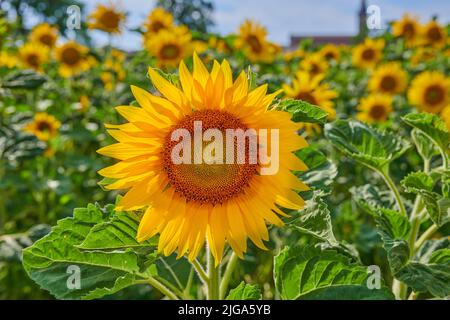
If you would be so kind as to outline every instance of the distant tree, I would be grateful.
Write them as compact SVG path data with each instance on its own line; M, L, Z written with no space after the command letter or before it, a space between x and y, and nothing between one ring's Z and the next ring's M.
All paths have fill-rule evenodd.
M6 11L11 18L15 19L15 28L17 32L23 34L28 31L24 19L28 13L37 17L41 22L45 22L57 26L62 35L66 36L68 31L66 21L67 23L67 8L72 5L78 5L80 8L82 14L84 10L84 4L78 0L53 0L49 1L35 0L0 0L0 9L6 10ZM86 28L82 27L81 29L76 31L77 38L86 42L88 39Z
M212 1L204 0L158 0L157 5L172 13L175 19L178 23L187 25L191 30L201 32L203 33L208 31L208 28L214 24L212 20L212 15L214 8Z

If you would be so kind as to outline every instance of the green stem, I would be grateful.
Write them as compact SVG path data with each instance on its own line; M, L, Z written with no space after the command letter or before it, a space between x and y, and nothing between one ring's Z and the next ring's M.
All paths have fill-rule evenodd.
M0 196L0 233L3 233L4 225L5 227L7 217L6 216L6 206L5 202L6 196L6 190L0 190L2 194L2 196ZM4 163L2 159L0 159L0 181L2 180L6 170L5 169Z
M210 249L207 245L208 274L207 299L210 300L218 300L219 298L219 288L220 280L219 267L215 267L215 260L211 250Z
M401 300L405 299L407 291L407 285L402 282L394 278L392 286L392 290L397 300Z
M230 257L221 282L220 287L220 299L224 299L227 292L228 287L231 276L237 264L238 260L238 256L233 252L232 252Z
M390 177L388 167L387 167L380 170L378 170L378 171L390 189L393 193L400 211L400 213L406 217L407 215L406 209L401 198L399 191L395 184Z
M426 230L419 238L415 243L414 248L414 252L418 252L416 251L422 246L424 242L430 238L439 228L436 224L434 224Z
M147 281L150 285L172 300L179 300L179 299L176 294L171 291L170 289L165 286L160 282L154 278L150 277L152 278L148 278Z
M204 270L204 269L200 263L197 259L195 259L189 263L193 266L199 277L202 282L207 286L209 281L208 276Z

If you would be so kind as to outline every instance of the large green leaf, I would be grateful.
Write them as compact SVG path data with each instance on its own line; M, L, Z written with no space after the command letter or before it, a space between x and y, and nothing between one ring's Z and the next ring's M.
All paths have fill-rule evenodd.
M328 114L322 109L307 102L299 100L290 99L286 99L279 102L276 108L281 110L286 111L292 114L292 120L296 122L316 123L321 124L325 124Z
M296 155L307 165L308 169L307 171L299 172L298 175L300 179L312 189L319 189L323 190L332 184L338 172L337 170L337 166L332 162L321 152L312 146L309 146L296 152Z
M423 172L417 171L419 172L413 172L409 174L401 181L401 185L402 185L406 192L413 193L418 193L422 190L427 191L432 191L434 185L436 181L432 176Z
M368 211L368 213L373 213L373 210L370 208L376 208L380 207L391 208L396 205L395 200L390 191L382 191L377 187L371 184L367 184L365 185L351 188L350 191L352 195L352 200L364 209Z
M393 295L387 288L383 287L379 289L369 289L367 285L367 281L369 277L368 270L366 267L352 263L349 258L333 250L324 250L311 246L301 246L297 247L286 247L275 257L274 268L275 285L282 299L392 299Z
M410 146L408 142L400 137L388 132L383 132L360 122L352 120L339 120L325 124L325 135L335 147L348 156L356 160L365 165L375 169L380 169L387 166L390 162L403 154Z
M450 134L443 120L439 116L427 113L412 113L407 115L402 118L407 124L419 130L435 143L441 151L443 153L450 154L449 144L450 146Z
M44 76L35 72L31 70L23 70L16 72L9 75L3 80L0 83L0 87L4 88L13 89L35 89L40 86L47 81Z
M50 234L38 241L32 246L23 251L23 264L26 271L33 280L56 297L60 299L75 299L97 297L102 293L114 292L123 288L125 284L130 285L154 275L153 271L145 266L145 255L138 254L130 249L125 249L110 251L101 251L83 250L78 247L84 240L95 225L102 224L108 221L113 214L111 206L104 210L91 204L84 208L75 209L73 218L67 218L59 221ZM80 281L80 287L68 286L72 274L70 270L77 270Z
M258 286L254 285L246 284L243 280L237 287L231 290L226 298L226 300L261 300L262 297L261 292Z
M439 150L435 144L421 131L417 129L413 129L411 132L411 136L413 140L418 152L422 157L422 158L430 160L432 157L439 154Z

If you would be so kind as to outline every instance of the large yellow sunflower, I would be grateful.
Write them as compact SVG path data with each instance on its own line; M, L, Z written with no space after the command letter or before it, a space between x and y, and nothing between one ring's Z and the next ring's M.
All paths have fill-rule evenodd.
M167 30L173 27L173 18L172 14L171 14L162 8L158 7L154 9L151 12L148 16L144 26L147 33L148 32L153 33L157 33L162 30Z
M191 38L191 34L187 28L183 26L175 27L170 30L162 30L156 34L144 37L144 45L151 55L157 58L157 63L159 67L176 67L183 58L192 53L193 48Z
M250 20L246 20L240 25L238 37L235 44L236 48L242 49L245 54L250 61L255 62L264 62L269 63L273 61L276 54L281 50L278 46L272 43L267 40L267 30L260 24L256 22Z
M352 61L354 65L360 68L365 68L367 69L374 68L379 61L381 60L382 56L382 51L384 47L384 40L380 39L376 40L367 38L364 42L358 45L353 49L352 56Z
M388 95L373 94L361 99L360 103L357 109L359 111L356 116L357 119L364 122L372 123L376 123L385 122L388 118L393 109L392 108L392 97Z
M305 57L300 63L300 69L306 71L312 75L310 76L314 76L327 73L328 67L329 67L327 62L324 57L320 54L315 53L317 54L310 54Z
M81 73L89 69L91 65L87 55L90 50L86 47L81 45L73 41L71 41L62 45L56 49L56 59L60 62L59 71L60 75L64 77L70 77Z
M408 99L410 103L416 106L419 110L431 113L437 114L445 107L449 104L450 83L450 79L440 72L434 71L424 71L414 78L408 91Z
M243 71L233 82L231 68L226 60L219 64L216 60L210 73L198 58L194 53L192 74L182 61L179 67L181 89L166 80L153 69L149 69L150 78L161 96L153 95L142 89L132 86L132 92L141 107L123 106L117 107L117 111L130 122L120 125L107 125L108 131L118 142L97 151L121 161L98 172L102 175L117 180L106 188L113 189L129 189L118 205L118 210L134 210L145 207L145 212L138 229L137 238L140 242L159 233L158 250L168 256L176 250L179 257L187 253L190 260L195 259L207 239L217 266L221 259L226 241L240 258L247 249L247 237L259 247L265 249L264 241L268 240L267 224L284 225L277 215L285 215L278 206L296 210L303 207L304 201L294 190L309 189L292 174L290 170L306 170L305 165L294 155L294 151L307 145L306 141L296 133L299 128L298 124L291 122L289 114L269 107L278 92L267 95L267 84L250 91L247 76ZM176 145L172 135L182 129L190 136L196 130L204 133L213 127L223 133L226 129L254 129L255 136L261 137L261 129L279 129L279 172L273 175L262 175L261 171L266 166L259 162L253 165L249 162L225 164L208 164L200 159L200 164L176 163L172 160ZM232 138L231 148L245 145ZM183 140L184 144L195 149L195 141ZM200 120L202 124L202 129L195 128ZM195 158L202 153L193 153ZM188 157L192 153L186 150Z
M22 63L24 67L33 69L37 71L42 71L43 64L49 60L49 48L41 44L29 42L23 45L19 50L19 56Z
M34 27L31 32L29 36L30 41L42 44L50 48L54 47L58 38L58 30L54 27L51 26L47 23L43 23Z
M403 37L408 45L414 44L418 38L420 31L420 26L416 18L412 17L406 13L400 20L394 22L392 26L392 32L394 36L399 37Z
M88 27L91 29L95 29L103 31L109 33L116 33L116 34L121 32L121 25L125 20L125 14L117 9L114 5L104 6L106 5L99 4L92 13L88 16Z
M447 41L447 33L446 29L440 26L435 20L429 22L422 27L422 36L424 44L427 45L439 48L445 46L445 45Z
M321 83L324 77L323 73L314 76L305 71L298 71L292 82L292 86L285 84L282 86L287 97L308 102L321 108L327 112L329 121L336 118L336 112L334 108L334 103L332 100L337 97L337 93L329 88L329 85ZM316 124L305 123L301 124L301 128L306 130L307 133L311 134L316 133L320 133L321 127Z
M372 74L368 84L369 90L373 92L385 94L397 94L402 92L405 90L407 83L407 74L402 68L400 64L396 62L391 62L382 65L377 68Z
M27 124L24 128L25 131L34 135L39 139L43 141L47 141L52 138L56 136L59 128L61 124L55 117L44 112L40 112L35 114L33 121Z

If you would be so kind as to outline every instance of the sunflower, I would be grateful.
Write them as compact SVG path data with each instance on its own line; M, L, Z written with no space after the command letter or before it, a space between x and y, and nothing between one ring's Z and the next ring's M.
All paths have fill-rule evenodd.
M384 40L381 39L377 40L367 38L364 42L358 45L353 49L352 56L352 61L355 66L362 68L369 69L375 67L377 63L381 60L382 56L382 51L384 47Z
M426 62L430 61L436 58L437 54L436 49L431 47L417 47L410 59L411 64L416 65Z
M441 116L445 123L448 130L450 131L450 106L448 106L444 108L441 113Z
M327 112L329 121L336 118L336 112L334 108L334 103L332 100L337 97L337 93L334 91L329 89L328 85L321 83L324 77L324 74L316 75L312 75L305 71L298 71L292 82L292 87L286 84L282 86L287 97L308 102L309 103L317 106ZM301 128L304 128L309 134L320 133L321 129L319 125L306 123L301 125Z
M327 60L331 60L338 61L340 57L340 52L339 48L335 45L331 44L327 44L320 49L318 53L325 59Z
M439 48L445 46L447 39L447 34L446 29L440 26L435 20L429 22L422 27L422 34L423 40L425 45L427 45Z
M416 106L419 110L431 113L437 114L445 107L449 104L450 83L450 79L440 72L434 71L424 71L414 78L408 91L408 99L410 103Z
M78 74L89 69L90 65L87 55L89 50L88 48L77 43L73 41L71 41L64 44L56 49L56 59L60 62L59 72L61 76L66 77L70 77Z
M107 6L99 4L95 9L89 16L88 19L89 19L88 26L91 29L95 29L103 31L109 33L120 33L121 25L125 19L125 14L117 9L114 5Z
M191 35L189 31L186 27L177 27L170 30L162 30L155 35L148 37L144 37L144 45L149 52L155 57L156 57L158 66L163 67L175 67L183 58L192 53L193 47L192 49Z
M17 56L10 53L6 51L0 51L0 67L6 66L5 67L9 68L7 69L11 69L17 66L18 65L18 61Z
M141 108L129 106L119 106L116 110L130 122L120 125L107 125L110 134L120 142L97 150L100 154L118 159L119 163L99 171L100 175L117 180L106 187L110 189L130 189L117 205L117 210L132 210L146 208L137 232L137 241L143 241L159 233L158 250L168 256L176 250L179 258L187 253L191 261L197 256L206 238L217 265L221 260L226 242L241 259L247 248L247 237L260 248L266 249L264 242L269 238L266 222L280 226L284 224L278 215L286 216L279 206L295 210L304 207L304 200L294 191L309 189L292 174L290 170L306 170L305 166L292 152L308 145L297 133L299 125L290 121L290 114L269 108L272 101L278 93L267 94L267 84L250 91L247 76L243 71L233 82L231 68L226 60L221 65L216 60L210 73L194 53L192 74L182 61L179 67L181 88L175 87L152 69L148 69L150 77L161 96L153 95L142 89L132 86L132 91ZM221 163L175 164L172 154L176 150L172 138L177 129L183 129L191 136L198 121L202 121L202 130L215 128L223 133L225 129L253 129L258 136L261 128L274 129L279 127L280 155L279 172L273 175L260 174L264 166L259 162L254 165L245 160L242 164L223 164L223 157ZM246 145L231 138L232 147ZM187 142L188 148L193 146Z
M32 42L35 42L46 46L50 48L54 47L58 38L58 30L47 23L43 23L34 27L31 32L29 36L29 40Z
M305 51L302 49L296 49L296 50L284 52L283 57L286 62L290 62L295 59L302 58L305 56Z
M300 69L306 71L312 75L313 76L317 75L324 74L327 72L328 68L329 67L327 62L322 55L315 53L317 54L311 54L306 56L300 63Z
M19 56L22 63L26 68L30 68L38 71L42 71L43 64L47 62L49 58L49 50L46 46L36 43L32 43L30 42L23 45L19 50Z
M410 45L415 43L418 38L420 31L420 26L416 18L412 17L406 13L402 18L402 19L394 22L392 26L392 32L394 36L398 37L402 37L405 39L406 43Z
M59 128L61 124L55 117L44 112L40 112L35 114L33 121L27 124L24 129L25 131L34 135L41 141L47 141L52 138L56 136Z
M387 63L380 66L374 71L370 78L368 86L370 91L385 94L397 94L402 92L405 90L407 83L407 76L406 72L402 69L400 64L396 62L390 62L392 63Z
M266 39L267 35L267 30L260 24L256 22L249 20L245 20L241 25L239 29L239 34L235 44L236 48L242 49L247 58L254 62L264 62L269 63L273 61L276 54L281 50L278 46L270 42Z
M170 29L174 26L172 14L160 7L156 7L158 8L153 9L151 13L148 15L147 20L144 26L146 31L150 33L157 33L162 30L166 30Z
M385 122L388 118L393 109L392 108L392 97L388 95L373 94L361 99L360 103L357 109L359 111L356 116L357 119L364 122L372 123L376 123Z

